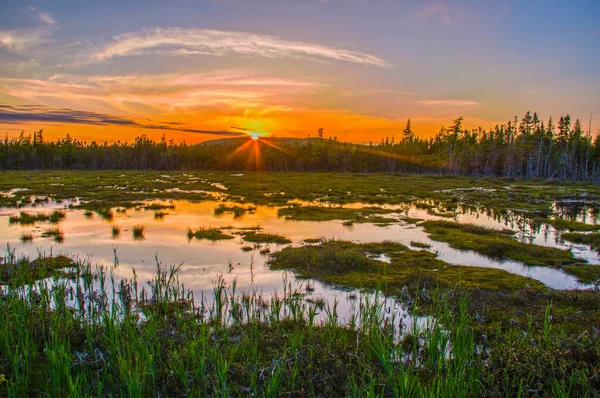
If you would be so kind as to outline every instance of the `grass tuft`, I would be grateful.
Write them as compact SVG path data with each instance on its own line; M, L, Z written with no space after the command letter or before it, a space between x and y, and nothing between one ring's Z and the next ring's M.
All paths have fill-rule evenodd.
M275 244L279 245L288 244L292 242L291 240L284 236L273 233L253 232L246 232L242 234L242 238L245 242Z
M204 227L206 228L199 228L195 231L188 227L187 233L188 241L194 238L198 240L207 240L211 241L228 240L234 239L234 236L228 234L217 228Z
M140 241L145 240L145 234L144 236L145 227L142 225L136 225L132 227L132 235L134 240L136 241Z

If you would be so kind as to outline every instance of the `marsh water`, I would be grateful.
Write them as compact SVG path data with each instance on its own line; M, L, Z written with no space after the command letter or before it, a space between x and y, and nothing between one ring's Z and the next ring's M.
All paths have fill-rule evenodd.
M239 291L257 291L264 295L277 294L283 290L284 281L311 297L329 302L337 301L339 313L348 312L355 304L356 292L341 291L314 281L296 279L292 273L270 270L267 264L268 254L279 250L284 246L272 244L251 244L243 242L240 231L246 228L260 227L262 231L287 236L294 246L307 244L304 240L318 238L362 242L395 241L410 246L413 241L431 246L427 250L437 253L438 258L452 264L499 268L515 274L532 277L555 289L589 288L559 269L548 267L531 267L515 261L497 261L471 251L455 250L445 243L431 240L420 226L402 220L407 217L425 219L445 219L419 205L400 205L386 208L395 212L384 216L394 218L399 222L387 224L356 223L352 225L337 220L320 222L287 220L278 216L278 207L254 206L243 215L215 211L219 206L227 203L215 201L193 203L180 200L159 202L174 207L160 212L164 215L157 217L154 211L141 208L121 211L113 208L114 218L109 220L74 207L78 202L55 203L51 201L18 209L0 208L0 234L4 242L19 253L34 258L39 255L62 254L91 259L91 263L114 264L116 256L119 266L114 269L116 277L130 277L134 267L139 280L148 280L156 270L156 259L168 264L183 264L178 278L198 297L211 292L217 279L221 277L229 284L235 280ZM516 238L524 242L571 250L576 257L587 260L590 264L600 264L598 253L584 245L576 245L561 241L560 232L546 224L532 226L519 213L507 211L498 214L488 209L464 208L459 206L454 209L454 220L495 228L509 228L517 231ZM41 236L43 230L49 227L48 223L25 226L9 223L9 217L24 211L31 213L48 213L58 209L64 211L67 217L58 224L65 237L61 243ZM216 241L188 239L186 230L200 227L227 228L236 239ZM573 217L580 221L594 223L596 218L584 208ZM134 238L131 230L138 225L144 226L143 237ZM24 233L33 235L33 241L24 242L20 240ZM368 205L355 202L344 207L359 208ZM120 234L114 236L111 229L115 225L120 228ZM321 202L320 206L332 206ZM307 203L293 203L297 206Z

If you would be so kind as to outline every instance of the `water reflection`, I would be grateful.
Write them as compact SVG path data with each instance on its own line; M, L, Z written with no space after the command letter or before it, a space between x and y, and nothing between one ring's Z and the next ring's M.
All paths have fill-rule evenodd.
M517 262L493 260L470 251L458 251L441 242L432 241L421 227L402 221L384 226L365 223L354 223L350 229L341 221L314 222L285 220L277 215L279 208L262 206L241 207L233 203L213 202L192 203L181 201L155 202L153 204L169 206L168 210L157 210L155 205L134 210L116 209L99 211L96 218L87 211L72 209L65 203L59 204L51 202L28 209L30 213L48 213L57 209L64 209L67 217L60 222L61 241L42 237L49 224L39 224L27 227L9 224L8 219L20 211L16 209L0 209L0 232L6 242L19 253L37 258L38 253L53 254L91 255L94 262L112 264L117 256L120 265L115 271L117 277L130 277L134 267L141 281L149 279L155 271L155 254L173 264L182 264L180 280L197 295L212 292L214 282L220 274L228 284L235 280L240 291L258 289L264 294L274 294L281 290L282 279L286 274L295 288L307 287L305 282L283 272L270 270L265 264L268 254L282 248L274 244L258 244L250 246L242 240L241 231L260 227L264 231L276 233L291 239L294 246L314 243L315 238L346 240L357 242L396 241L409 246L417 243L438 254L439 258L453 264L499 268L536 279L553 288L562 289L588 288L571 276L557 269L544 267L529 267ZM456 220L496 228L510 228L516 230L518 239L535 244L570 249L578 257L600 265L599 254L585 246L561 242L560 233L550 226L527 218L521 213L509 210L498 211L470 206L458 203L446 204L427 202L428 206L400 205L386 207L399 212L391 215L397 218L441 219L440 213L453 212ZM315 300L322 299L330 303L337 300L340 312L350 311L352 302L348 294L312 281L314 288L304 292ZM219 229L231 234L233 239L215 241L188 239L188 229L195 231L202 228ZM595 220L588 209L577 211L580 222L585 212L587 221ZM33 242L29 239L22 241L23 235L30 235ZM164 216L156 218L156 212L165 212ZM347 207L359 208L359 204L352 204Z

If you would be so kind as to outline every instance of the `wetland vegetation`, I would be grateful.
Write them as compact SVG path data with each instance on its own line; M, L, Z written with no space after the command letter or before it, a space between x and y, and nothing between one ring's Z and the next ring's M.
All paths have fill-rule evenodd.
M83 171L35 171L1 173L2 232L11 246L1 263L0 310L6 320L0 327L0 395L114 395L126 391L129 396L165 395L346 396L595 396L600 390L600 295L594 288L600 278L596 225L600 209L597 185L499 179L378 174ZM180 266L170 267L151 257L157 253ZM93 253L99 267L85 256Z

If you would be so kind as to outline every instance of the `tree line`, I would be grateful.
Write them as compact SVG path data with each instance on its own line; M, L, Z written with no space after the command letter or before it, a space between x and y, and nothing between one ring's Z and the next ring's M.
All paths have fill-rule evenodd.
M448 127L442 127L433 138L421 138L416 135L409 119L404 130L377 143L359 144L340 142L333 138L326 139L321 128L316 138L297 140L273 139L265 138L245 143L235 139L217 144L190 144L167 141L165 135L158 143L143 135L135 138L133 142L100 143L79 141L68 136L54 141L45 141L41 130L27 136L22 132L18 138L0 141L0 169L82 169L101 170L124 169L151 170L248 170L317 172L322 171L369 173L373 172L449 174L476 176L491 176L526 179L537 178L600 182L600 140L597 133L593 138L590 131L585 132L579 119L572 121L569 115L561 116L556 124L551 117L547 122L539 120L537 113L527 112L523 118L517 118L487 130L481 128L467 129L463 127L463 118L459 117Z

